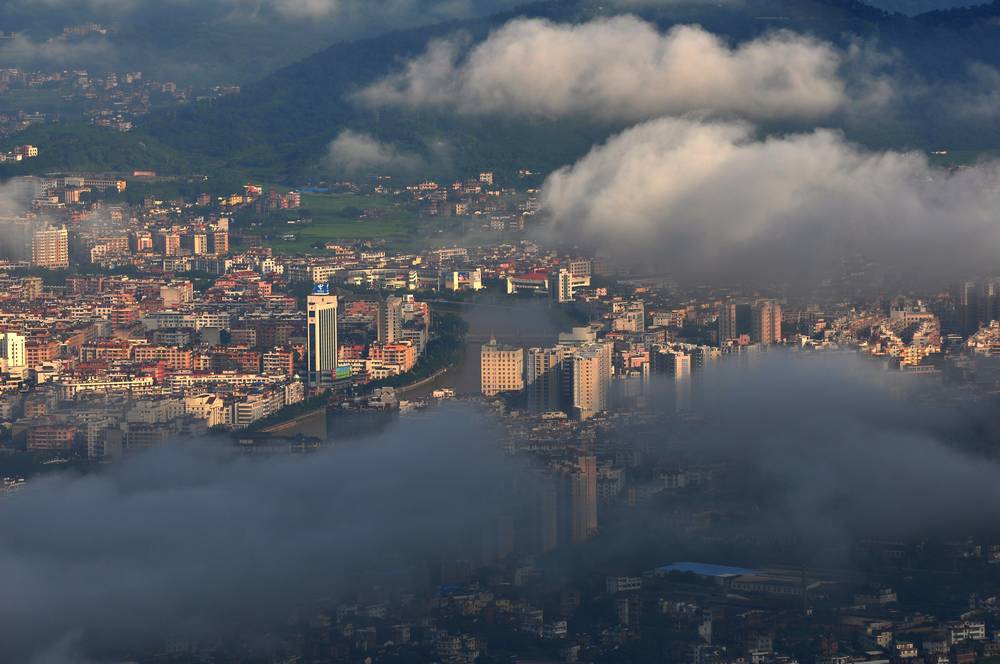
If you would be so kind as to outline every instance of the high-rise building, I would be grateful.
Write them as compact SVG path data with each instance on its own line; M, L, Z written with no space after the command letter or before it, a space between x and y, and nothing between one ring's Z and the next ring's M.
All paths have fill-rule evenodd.
M705 346L697 346L691 350L691 365L692 371L699 372L711 366L721 358L721 351L717 348Z
M378 343L383 344L392 344L402 340L403 315L403 308L404 302L403 298L396 296L388 296L380 307L378 321Z
M52 269L69 267L68 246L68 235L66 227L56 229L52 228L41 229L35 231L32 238L32 263L37 266Z
M958 289L956 311L957 309L958 326L962 335L969 335L975 333L979 326L978 305L978 286L975 282L970 281L961 283Z
M338 340L337 329L338 297L329 294L329 285L316 285L313 292L307 299L307 319L308 383L311 388L322 388L331 385L335 379L338 358L337 349Z
M977 307L977 321L987 325L994 320L998 320L998 305L1000 305L1000 280L994 279L985 279L978 290Z
M552 299L559 303L567 303L572 302L574 298L573 285L573 275L568 269L561 269L550 274L549 283Z
M652 354L653 369L655 372L665 374L676 379L681 379L689 377L691 373L692 364L690 355L679 350L675 350L667 348L663 348Z
M154 242L152 234L150 231L142 230L134 233L130 242L130 249L137 253L152 251L154 247Z
M569 262L569 269L573 276L578 277L590 277L592 273L592 262L587 259L574 259Z
M742 335L751 335L751 308L749 304L743 303L728 302L721 305L718 320L718 326L719 346L724 345L727 341L738 340Z
M651 354L651 361L655 372L669 377L674 384L666 390L668 398L672 398L675 412L682 412L690 410L692 401L692 386L691 382L692 362L692 355L676 348L662 348Z
M567 352L565 348L557 347L553 348L532 348L527 351L526 372L526 392L528 408L535 412L551 412L561 410L562 406L561 399L562 392L561 373L562 364Z
M968 281L959 286L956 302L957 325L962 335L970 335L976 332L981 326L986 325L995 320L1000 320L1000 278L991 278L980 282Z
M191 254L196 256L208 253L208 237L206 233L202 232L196 232L182 236L181 246L186 249L190 250Z
M501 393L519 391L524 390L524 352L522 348L499 345L494 338L490 343L481 346L481 391L486 396L494 396Z
M219 256L227 255L229 252L229 243L228 222L226 222L226 228L222 228L224 222L220 219L216 229L208 235L208 249L209 253Z
M547 285L551 299L560 303L569 303L574 301L577 289L589 287L592 281L588 270L585 274L577 274L570 268L564 267L550 271L547 280Z
M573 496L573 533L572 541L580 542L590 538L596 534L598 526L597 503L597 471L596 456L580 456L577 461L578 470L574 477Z
M411 371L417 360L417 349L415 345L409 342L398 342L386 344L372 344L369 350L369 357L376 365L394 367L401 373Z
M596 457L589 455L577 457L574 461L558 463L553 469L558 486L558 528L561 542L581 543L594 536L598 529L597 494L597 468Z
M8 332L0 335L0 354L6 361L8 367L23 367L27 366L26 355L26 338L18 334Z
M558 484L547 477L539 477L529 485L528 490L533 492L535 500L535 508L533 512L535 533L534 549L541 553L547 552L556 548L559 543L559 505Z
M768 345L782 342L782 333L781 329L782 315L781 305L773 300L760 300L752 306L751 329L751 342Z
M613 369L612 364L612 355L613 347L609 342L586 344L577 348L563 360L562 366L564 393L564 400L569 406L571 414L578 419L585 420L607 409L610 381Z
M175 256L180 253L181 243L181 238L180 234L172 231L162 231L155 236L155 247L159 252L165 256Z

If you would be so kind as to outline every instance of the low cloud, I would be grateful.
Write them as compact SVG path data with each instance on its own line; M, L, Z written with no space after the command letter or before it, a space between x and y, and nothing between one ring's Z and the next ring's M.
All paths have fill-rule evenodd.
M942 87L943 89L928 91L926 96L933 99L941 112L950 111L959 120L976 124L995 122L1000 115L1000 70L990 65L980 62L972 62L967 65L965 77Z
M413 577L426 579L430 562L483 556L483 540L497 524L493 516L511 507L506 492L513 471L489 432L489 424L467 410L452 409L410 419L373 438L348 442L334 451L300 457L242 458L207 442L164 447L99 473L77 478L66 474L38 480L5 502L0 514L0 581L5 589L0 604L0 631L6 655L18 661L75 661L132 646L154 646L164 639L214 635L286 618L291 611L380 582L400 589Z
M15 217L23 214L29 210L32 199L39 193L35 181L29 178L12 178L0 183L0 217Z
M939 277L996 267L1000 241L996 212L1000 205L1000 172L993 162L951 172L931 167L923 153L873 152L847 142L839 132L825 130L763 138L749 124L660 119L639 125L615 136L572 165L555 172L545 181L542 198L555 232L604 246L648 267L683 276L713 275L744 279L804 279L825 277L844 257L860 254L889 272Z
M113 67L120 64L114 47L106 37L94 37L79 41L73 41L57 38L40 41L19 33L12 39L4 41L0 48L0 58L10 66L27 67L79 67L82 63L101 62L106 67Z
M328 165L334 174L350 177L367 176L386 174L410 174L418 172L425 162L418 154L400 149L390 144L383 142L368 134L344 130L330 143L327 159Z
M560 24L541 19L517 19L509 22L481 43L467 49L463 38L431 42L424 54L408 62L402 70L362 90L355 98L365 105L452 110L462 114L508 113L553 117L578 116L609 121L631 121L663 115L703 111L758 119L826 117L845 103L845 86L839 75L840 54L828 44L788 32L779 32L734 46L696 26L678 26L663 34L651 23L626 15L576 25Z
M691 429L695 458L703 463L722 460L727 468L720 479L720 495L730 497L718 507L741 516L731 520L761 543L789 540L808 547L818 556L848 550L858 538L939 538L996 531L996 506L1000 500L1000 465L982 456L979 450L988 450L997 432L991 403L953 392L932 379L916 379L883 370L879 364L859 357L773 351L763 354L749 364L731 361L695 380L696 405L706 417ZM718 542L713 540L711 555L718 555Z

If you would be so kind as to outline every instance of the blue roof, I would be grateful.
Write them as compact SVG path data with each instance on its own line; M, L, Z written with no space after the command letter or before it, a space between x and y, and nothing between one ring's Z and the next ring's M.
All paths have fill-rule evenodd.
M666 573L677 572L682 573L689 572L700 576L709 577L736 576L750 574L754 570L744 568L711 564L694 562L679 562L660 567L654 571L666 574Z

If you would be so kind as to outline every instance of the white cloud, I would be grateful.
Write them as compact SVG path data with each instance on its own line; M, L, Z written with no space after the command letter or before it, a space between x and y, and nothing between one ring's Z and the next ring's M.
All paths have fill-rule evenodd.
M424 163L419 155L399 149L389 144L382 142L370 135L349 130L343 130L330 144L328 152L328 164L334 173L351 177L392 173L411 173L417 171Z
M520 503L504 487L513 486L518 468L502 457L492 422L468 410L448 409L402 427L389 427L368 444L297 458L247 459L215 440L167 443L144 455L132 455L106 472L82 476L51 472L11 498L0 512L0 584L0 627L5 661L45 664L85 661L90 647L104 655L156 647L164 638L221 639L235 628L251 633L260 625L278 624L298 607L313 606L316 600L401 578L399 573L438 556L459 558L482 550L480 543L502 508L519 509Z
M978 122L994 122L1000 114L1000 70L982 62L972 62L967 65L967 79L955 81L946 89L943 102L960 120Z
M734 123L702 123L678 119L659 119L629 129L596 148L574 165L550 175L543 188L543 203L560 235L597 242L624 255L647 260L666 271L691 274L713 273L748 278L817 274L838 264L842 257L860 253L889 271L940 275L997 268L1000 255L1000 178L996 164L984 164L952 173L931 167L921 153L871 152L846 142L840 133L824 130L786 136L759 138L752 126Z
M513 19L485 40L466 51L460 38L431 43L425 53L407 63L402 70L366 88L356 98L367 105L452 109L465 114L510 113L559 117L579 115L609 120L640 120L661 115L705 111L762 119L823 117L837 110L845 101L845 86L838 73L842 57L832 46L788 32L780 32L732 47L700 27L680 26L662 34L649 22L626 15L575 25L554 23L543 19Z
M116 53L106 37L96 37L81 41L71 41L63 39L51 39L43 41L36 41L24 35L18 35L13 39L5 41L0 47L0 57L10 66L41 66L76 67L83 63L99 61L110 65L117 62Z
M30 209L31 200L39 193L35 182L30 178L14 177L0 183L0 217L14 217L22 215Z

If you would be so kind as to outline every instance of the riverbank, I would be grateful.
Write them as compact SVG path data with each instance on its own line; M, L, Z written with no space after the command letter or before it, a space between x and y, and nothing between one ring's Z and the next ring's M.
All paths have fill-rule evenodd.
M455 365L449 365L438 370L431 375L415 382L395 389L398 394L403 394L420 388L434 381L449 372Z
M287 419L276 422L260 429L261 433L275 434L286 433L291 429L295 428L321 415L325 423L328 406L324 405L300 414Z
M275 422L259 429L259 433L287 435L294 435L300 433L307 433L304 428L316 429L316 422L321 421L325 423L329 408L325 405L283 420ZM449 365L438 370L431 375L406 385L394 388L397 394L402 395L431 383L449 372L455 365ZM309 435L317 435L317 431L309 430Z

